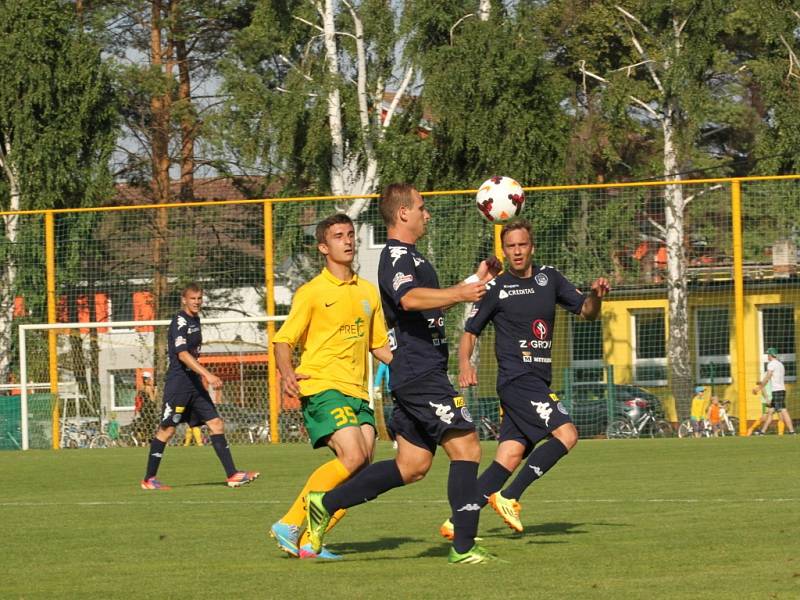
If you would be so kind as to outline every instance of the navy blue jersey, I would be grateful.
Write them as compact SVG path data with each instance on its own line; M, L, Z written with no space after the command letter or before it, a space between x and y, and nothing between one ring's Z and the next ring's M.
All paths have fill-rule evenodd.
M199 317L193 317L182 310L176 314L170 325L168 335L168 347L169 365L166 376L165 389L174 392L188 390L203 389L200 376L185 365L178 357L179 352L188 351L195 359L199 358L202 342L201 326Z
M551 379L551 354L556 305L560 305L571 312L579 314L586 298L555 268L546 266L534 266L532 276L528 278L519 278L506 271L487 284L487 294L472 308L464 330L478 336L490 320L495 326L495 349L498 365L498 390L510 381L526 374L533 374L549 386Z
M381 253L378 270L379 287L385 316L389 329L390 346L395 354L390 366L392 389L397 389L433 370L447 371L448 349L444 325L444 314L441 309L418 311L405 311L400 302L404 295L414 288L440 288L438 278L433 266L417 251L415 245L389 239Z

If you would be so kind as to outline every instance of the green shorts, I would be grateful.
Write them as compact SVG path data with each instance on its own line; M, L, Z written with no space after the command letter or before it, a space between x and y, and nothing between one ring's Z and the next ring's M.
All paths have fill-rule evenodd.
M303 416L312 447L317 448L326 445L328 437L335 432L346 427L368 424L375 428L374 412L369 406L367 401L345 395L338 391L330 389L311 396L305 396L301 398Z

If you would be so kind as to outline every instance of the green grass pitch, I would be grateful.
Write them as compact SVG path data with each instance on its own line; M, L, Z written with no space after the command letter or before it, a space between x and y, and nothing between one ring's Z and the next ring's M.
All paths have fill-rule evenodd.
M338 562L302 561L284 556L265 533L272 521L281 516L311 470L330 456L300 445L233 447L238 466L263 472L258 482L237 490L223 486L221 469L211 448L167 448L159 476L175 488L168 492L143 492L138 487L147 456L144 449L0 452L0 598L398 598L443 600L453 598L800 598L800 438L771 436L763 438L584 441L552 471L530 488L522 501L525 533L512 534L489 507L482 512L480 530L486 547L505 561L486 565L450 566L446 561L448 546L436 531L448 512L446 493L447 461L441 450L427 479L354 509L328 538L330 548L346 557ZM379 444L378 459L393 455L388 444ZM495 445L484 444L484 466L491 458Z

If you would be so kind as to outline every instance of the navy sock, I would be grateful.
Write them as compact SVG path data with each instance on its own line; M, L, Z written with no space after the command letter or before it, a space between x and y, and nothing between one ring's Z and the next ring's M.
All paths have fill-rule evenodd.
M395 460L386 460L369 465L354 477L343 484L326 493L323 498L323 504L328 512L332 514L341 508L347 508L370 501L389 490L404 485L400 471Z
M224 434L214 434L209 437L216 453L225 470L227 477L230 477L237 472L234 463L228 443Z
M490 465L478 478L478 488L479 492L478 503L483 508L488 502L488 497L492 494L502 489L502 487L513 473L494 460Z
M165 442L161 441L154 437L151 441L147 464L145 479L146 480L156 476L163 454L166 444Z
M463 553L471 549L474 545L474 539L477 533L480 509L477 478L479 463L470 461L456 460L451 461L448 480L448 498L450 503L454 530L453 546L456 552Z
M515 479L502 493L505 498L518 500L527 488L557 463L561 458L567 454L568 450L559 439L554 437L537 447L532 453Z

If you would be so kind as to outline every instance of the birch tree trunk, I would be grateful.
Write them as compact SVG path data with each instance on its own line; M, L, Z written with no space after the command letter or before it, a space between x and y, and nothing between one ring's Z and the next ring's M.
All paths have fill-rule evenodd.
M10 250L5 264L0 266L0 383L7 383L11 361L11 351L13 336L14 290L17 273L14 254L19 228L18 216L14 215L3 216L4 222L4 229L5 243ZM10 143L6 142L5 147L0 149L0 167L5 173L9 186L10 203L9 210L14 211L19 210L21 196L19 182L16 172L8 157L11 151Z
M666 347L670 376L670 385L676 404L679 420L688 416L691 400L692 375L691 370L689 338L689 322L687 285L688 279L687 264L684 246L684 218L685 206L684 191L682 185L668 185L665 189L665 223L667 258L667 274L666 278L669 316L668 334ZM669 99L665 104L664 116L661 123L664 139L663 162L665 179L678 180L679 165L675 143L675 128L674 117L677 109Z

